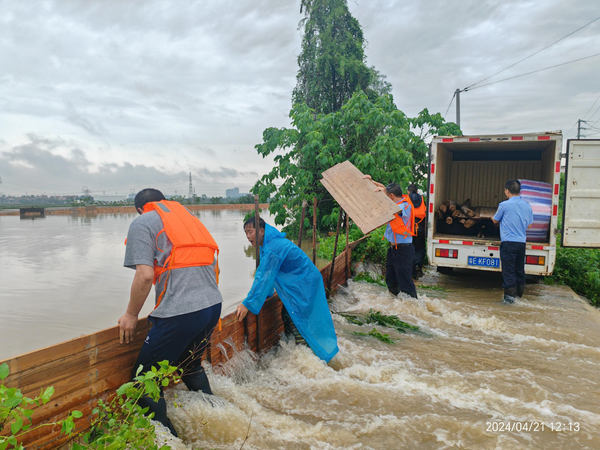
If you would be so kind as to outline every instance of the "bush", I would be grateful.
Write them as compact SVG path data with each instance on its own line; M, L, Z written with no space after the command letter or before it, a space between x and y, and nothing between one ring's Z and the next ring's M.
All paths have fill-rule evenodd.
M352 252L352 261L362 261L366 260L380 264L385 264L389 245L388 241L383 238L386 227L380 227L369 234L368 238L356 248ZM318 256L328 260L332 259L335 240L335 236L330 236L326 238L318 238L319 243ZM350 243L365 236L356 225L352 224L350 228L349 239ZM345 234L340 233L337 250L337 255L341 254L345 248Z

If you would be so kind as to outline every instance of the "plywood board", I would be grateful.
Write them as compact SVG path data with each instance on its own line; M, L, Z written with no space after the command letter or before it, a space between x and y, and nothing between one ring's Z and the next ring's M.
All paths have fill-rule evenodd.
M376 187L370 180L362 178L363 174L348 160L333 167L322 173L323 177L321 182L338 203L362 231L366 234L389 222L400 211L399 207L382 192L375 192Z

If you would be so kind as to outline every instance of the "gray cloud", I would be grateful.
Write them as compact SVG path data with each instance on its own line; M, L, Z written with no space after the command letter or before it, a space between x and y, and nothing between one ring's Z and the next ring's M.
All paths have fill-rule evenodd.
M146 0L106 0L99 2L46 1L2 2L0 21L0 60L11 62L0 66L0 147L0 176L4 180L3 192L24 193L23 186L49 191L79 191L82 185L134 189L158 179L165 179L165 188L186 192L188 172L199 178L198 189L215 196L234 184L245 190L272 166L272 157L263 159L254 150L265 128L287 126L301 43L299 1L259 0L244 3L236 0L179 2ZM413 117L423 108L444 113L454 90L475 82L536 51L600 15L600 5L594 0L561 1L557 0L506 1L472 0L451 3L441 0L350 0L349 8L365 29L367 62L389 77L397 106ZM586 112L600 92L597 84L599 57L461 94L463 130L468 133L568 130ZM489 81L493 81L592 54L600 47L600 21ZM447 119L454 120L454 108L449 109Z

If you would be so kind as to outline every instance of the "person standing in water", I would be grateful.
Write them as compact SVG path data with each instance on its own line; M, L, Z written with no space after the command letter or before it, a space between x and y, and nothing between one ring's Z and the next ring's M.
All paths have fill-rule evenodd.
M127 238L124 266L135 270L127 310L118 322L121 343L129 343L133 338L139 315L154 282L156 295L155 309L149 314L149 320L153 325L148 334L133 369L132 379L141 364L143 373L149 371L160 362L165 360L182 370L182 379L190 391L200 391L206 394L212 394L209 381L201 365L201 359L213 330L218 323L223 299L218 287L218 267L215 255L218 251L218 246L208 231L196 216L178 202L167 201L162 193L155 189L144 189L137 194L134 201L136 210L140 215L130 225ZM158 403L147 397L139 399L139 404L155 414L154 419L166 426L174 436L178 436L167 414L167 406L162 394Z
M526 281L525 270L526 230L533 222L533 212L529 203L521 199L520 194L521 186L519 180L510 180L505 183L504 192L508 200L501 202L492 220L495 225L500 225L501 244L500 249L500 255L503 281L504 295L503 300L505 304L513 304L516 298L522 297Z
M413 238L413 245L415 252L413 260L412 276L414 279L418 279L424 275L422 270L424 262L426 249L426 215L427 211L425 202L422 196L418 194L416 185L412 184L407 187L408 194L414 208L413 212L415 219L415 230L416 234Z
M245 300L236 308L237 320L242 321L249 311L258 314L267 298L275 289L283 304L282 315L286 334L294 335L297 343L304 341L320 359L328 363L339 351L334 327L326 298L322 275L305 253L291 241L285 238L285 234L259 219L258 233L255 226L256 218L252 217L244 223L245 234L252 246L256 247L257 239L260 244L260 263L255 275L253 284Z
M368 179L377 186L376 191L382 191L401 208L395 218L387 224L384 237L390 244L387 254L386 265L386 284L389 290L393 295L397 295L401 292L405 293L412 297L417 298L416 288L412 279L412 270L415 251L413 244L414 228L414 220L412 203L408 195L403 195L401 187L396 183L391 183L387 186L373 180L370 175L364 175L363 179Z

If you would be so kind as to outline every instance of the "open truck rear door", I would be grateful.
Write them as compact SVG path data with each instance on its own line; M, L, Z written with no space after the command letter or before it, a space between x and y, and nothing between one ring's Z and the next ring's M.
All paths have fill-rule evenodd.
M565 190L563 210L562 247L577 247L600 248L600 140L568 140L567 145L565 184Z

